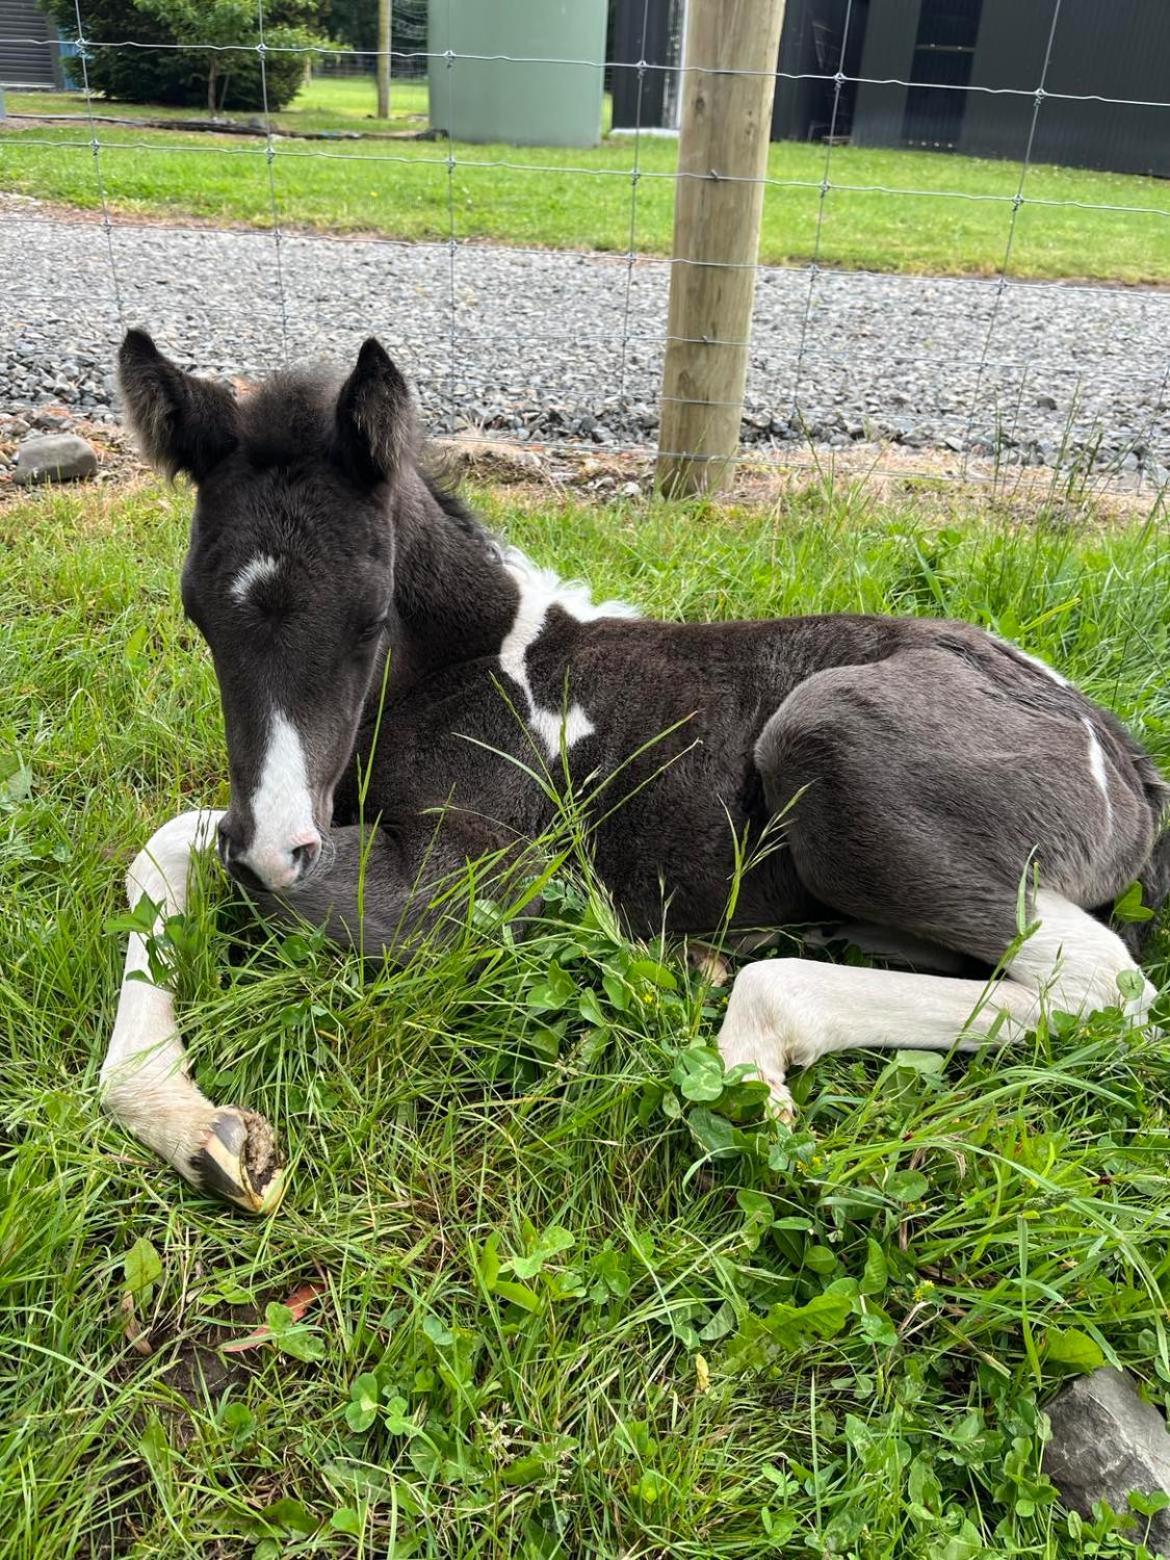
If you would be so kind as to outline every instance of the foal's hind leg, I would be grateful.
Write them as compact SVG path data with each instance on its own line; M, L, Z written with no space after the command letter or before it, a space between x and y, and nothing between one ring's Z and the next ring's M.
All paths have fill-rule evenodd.
M125 1129L168 1161L189 1182L259 1214L277 1206L283 1189L283 1176L272 1130L260 1115L233 1106L217 1107L202 1094L190 1077L186 1056L178 1031L172 993L137 976L150 973L145 937L131 934L113 1034L100 1074L101 1104ZM132 909L145 894L159 907L154 929L160 932L167 918L185 910L192 853L211 843L222 812L203 811L183 813L159 829L134 861L127 878L127 890Z
M1118 987L1118 976L1137 969L1120 939L1086 912L1060 896L1042 891L1036 897L1037 928L1010 961L1005 978L988 982L817 963L799 959L766 960L746 966L735 980L718 1043L726 1064L749 1063L768 1084L781 1113L792 1116L793 1102L785 1082L788 1067L808 1065L822 1055L852 1047L974 1050L993 1038L1007 1043L1034 1027L1043 1008L1077 1014L1109 1006L1122 1006L1134 1022L1145 1021L1155 992L1139 971L1140 990L1127 1000Z
M1090 792L1089 760L1079 725L1065 728L987 696L977 678L951 657L933 654L817 673L798 688L768 723L756 749L769 806L779 815L791 803L785 838L800 880L817 901L849 917L904 932L997 966L1017 939L1018 880L1037 846L1041 865L1055 861L1069 876L1093 884L1118 842L1097 843L1106 821L1085 820L1071 770L1063 790L1050 783L1060 764L1084 763ZM1067 896L1046 885L1030 901L1028 919L1039 924L1008 961L1006 977L988 988L975 981L820 965L798 960L766 961L743 970L732 993L719 1043L728 1061L756 1064L782 1105L791 1106L784 1081L787 1067L851 1045L973 1049L993 1035L1009 1040L1035 1024L1043 1006L1071 1012L1122 1005L1134 1021L1144 1021L1154 995L1119 938ZM1126 973L1136 995L1123 995L1117 981Z
M789 1120L795 1111L786 1080L789 1067L808 1065L825 1054L849 1048L976 1050L993 1035L1008 1041L1024 1032L1036 1019L1036 995L1010 979L994 984L889 970L840 966L792 958L761 961L742 968L735 981L717 1043L726 1065L749 1064L769 1086L776 1108Z

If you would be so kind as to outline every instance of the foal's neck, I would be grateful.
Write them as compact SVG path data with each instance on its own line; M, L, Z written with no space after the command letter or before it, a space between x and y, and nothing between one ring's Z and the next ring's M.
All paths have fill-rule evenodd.
M393 520L396 541L394 607L395 616L390 687L400 693L426 677L451 666L497 654L515 615L518 593L490 536L455 499L441 500L427 482L412 471L395 492Z

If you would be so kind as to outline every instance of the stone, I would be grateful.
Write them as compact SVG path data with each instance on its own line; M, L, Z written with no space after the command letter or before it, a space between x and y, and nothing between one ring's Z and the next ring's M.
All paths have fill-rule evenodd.
M542 461L537 453L506 442L460 438L456 439L433 439L427 442L424 453L424 465L442 479L456 482L471 474L506 480L527 480L542 469Z
M1056 399L1053 395L1046 393L1040 393L1035 398L1035 406L1039 409L1052 411L1056 411L1058 404Z
M1127 1512L1130 1492L1150 1495L1162 1491L1170 1494L1170 1431L1158 1410L1140 1397L1130 1376L1120 1371L1103 1367L1070 1383L1046 1406L1053 1432L1044 1452L1043 1470L1059 1490L1064 1503L1088 1518L1094 1501L1105 1499L1116 1512ZM1170 1507L1151 1517L1143 1540L1154 1553L1170 1556ZM1138 1516L1139 1533L1148 1519Z
M97 453L87 441L75 434L50 434L26 438L18 447L14 478L18 484L29 485L50 481L75 481L92 477L98 470Z

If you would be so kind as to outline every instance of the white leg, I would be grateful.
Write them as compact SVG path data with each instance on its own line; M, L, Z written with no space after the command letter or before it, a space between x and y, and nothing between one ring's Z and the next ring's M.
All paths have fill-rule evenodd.
M1155 993L1147 981L1139 998L1126 1002L1117 988L1117 974L1137 968L1118 937L1062 896L1039 893L1036 908L1041 925L1009 965L1009 976L994 983L815 963L798 959L765 960L746 967L735 980L718 1043L727 1066L750 1062L768 1084L781 1113L793 1115L793 1102L785 1082L787 1067L807 1065L826 1053L853 1047L975 1050L993 1034L1006 1042L1034 1027L1045 1001L1051 1009L1073 1012L1123 1004L1137 1023L1144 1020Z
M1084 910L1060 895L1043 889L1036 894L1035 917L1039 926L1007 968L1012 979L1045 996L1050 1009L1076 1014L1121 1005L1133 1022L1144 1022L1157 993L1139 969L1119 937ZM1118 988L1118 976L1127 971L1139 974L1142 988L1134 998L1125 999Z
M263 1118L235 1107L216 1108L191 1081L170 991L135 976L150 971L145 937L131 934L114 1028L100 1076L101 1104L127 1131L158 1153L195 1186L218 1194L256 1213L274 1209L284 1188L272 1131ZM159 908L155 929L186 907L191 854L213 842L221 811L193 811L177 816L157 831L136 858L127 876L127 893L132 908L144 894Z

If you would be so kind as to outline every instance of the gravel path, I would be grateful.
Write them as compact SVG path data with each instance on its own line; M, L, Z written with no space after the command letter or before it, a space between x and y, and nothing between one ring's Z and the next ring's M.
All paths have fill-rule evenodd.
M329 352L350 357L366 333L377 332L413 377L428 422L495 429L513 437L647 444L655 439L669 266L649 259L629 269L622 258L464 246L451 255L446 246L291 236L281 242L282 312L274 240L262 233L115 223L111 246L126 323L144 323L183 362L198 369L253 376L283 362L285 332L291 359ZM809 271L767 268L760 271L744 438L763 447L803 439L839 446L885 440L1038 464L1080 459L1170 480L1170 292L1014 283L1001 292L996 282L824 272L810 288ZM100 420L112 402L110 364L120 322L105 237L93 221L63 219L19 198L0 197L0 412L56 401Z

